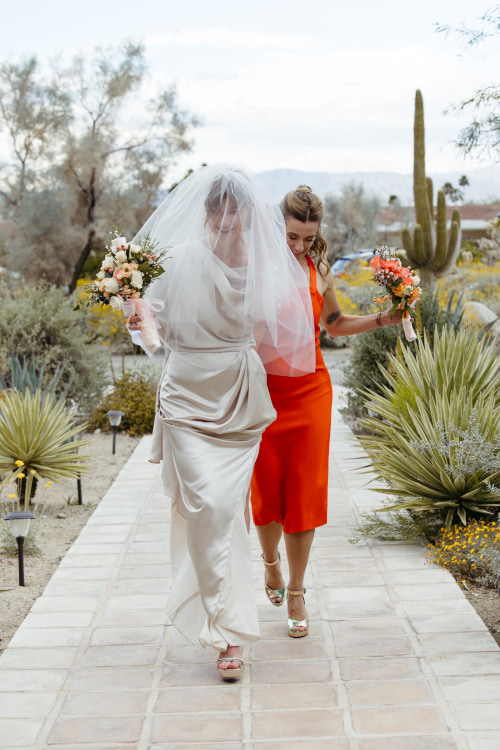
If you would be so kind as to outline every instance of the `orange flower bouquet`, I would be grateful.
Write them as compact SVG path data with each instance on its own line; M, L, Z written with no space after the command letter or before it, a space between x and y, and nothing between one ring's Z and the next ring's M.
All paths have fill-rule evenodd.
M371 258L370 265L373 270L373 280L385 289L385 295L373 298L375 302L385 303L392 302L392 308L391 315L398 313L402 320L403 327L407 341L414 341L417 337L412 325L411 313L421 296L420 279L409 267L403 267L399 259L390 256L390 252L387 246L379 247L379 254Z

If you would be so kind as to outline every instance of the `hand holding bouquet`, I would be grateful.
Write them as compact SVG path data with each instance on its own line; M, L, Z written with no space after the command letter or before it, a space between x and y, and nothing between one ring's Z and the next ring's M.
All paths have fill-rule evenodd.
M383 297L374 297L374 302L392 302L391 318L398 312L402 322L407 341L414 341L417 337L413 328L410 310L414 309L416 303L420 298L422 289L418 286L421 279L412 272L410 268L403 267L399 259L391 256L389 249L385 246L381 246L378 254L371 259L370 265L373 270L373 280L378 284L383 287L386 293Z
M152 242L148 234L140 244L129 244L124 236L120 238L118 230L113 230L106 244L107 253L95 280L90 286L89 304L98 304L111 305L115 310L120 310L126 315L128 324L132 316L136 315L140 318L139 331L130 330L133 341L144 349L149 357L162 346L151 310L164 305L158 300L146 300L142 297L152 281L164 272L162 264L166 256L165 251L158 251L156 243Z

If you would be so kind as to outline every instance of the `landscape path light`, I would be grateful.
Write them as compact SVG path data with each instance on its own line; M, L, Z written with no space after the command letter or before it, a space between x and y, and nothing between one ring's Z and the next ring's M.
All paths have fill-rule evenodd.
M117 428L120 424L121 420L124 415L124 412L117 410L111 410L106 413L108 417L111 425L113 429L113 435L112 454L115 455L116 440L116 436Z
M19 582L19 586L24 586L24 557L23 553L24 547L24 540L28 534L31 520L36 518L30 511L15 511L7 514L3 519L9 522L9 528L11 533L16 539L18 547Z

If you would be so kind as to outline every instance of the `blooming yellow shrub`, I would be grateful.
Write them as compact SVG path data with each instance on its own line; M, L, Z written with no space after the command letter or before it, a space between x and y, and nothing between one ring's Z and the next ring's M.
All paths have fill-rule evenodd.
M109 305L92 305L86 308L90 293L84 288L88 282L84 279L80 279L77 283L77 297L80 304L87 311L86 316L87 324L103 346L109 346L120 341L129 341L129 336L125 324L125 318L122 312L119 312Z
M428 557L430 562L440 565L451 572L455 578L469 581L488 582L492 585L496 585L496 578L498 574L498 560L500 553L500 525L494 521L487 522L483 520L469 522L468 526L456 525L447 530L442 528L435 542L429 546Z

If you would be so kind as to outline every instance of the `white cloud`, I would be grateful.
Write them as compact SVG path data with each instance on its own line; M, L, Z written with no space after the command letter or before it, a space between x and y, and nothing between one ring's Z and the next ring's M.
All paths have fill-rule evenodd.
M174 45L179 46L186 46L217 45L226 47L251 48L260 50L264 48L279 49L294 49L309 45L326 45L326 40L310 36L251 31L243 31L225 28L202 28L184 30L171 34L163 34L150 36L145 41L146 47L158 47Z

